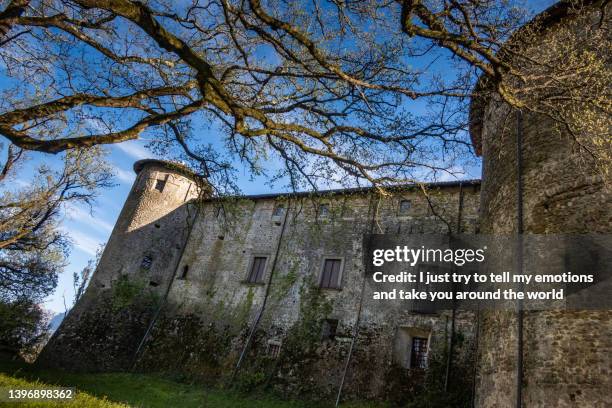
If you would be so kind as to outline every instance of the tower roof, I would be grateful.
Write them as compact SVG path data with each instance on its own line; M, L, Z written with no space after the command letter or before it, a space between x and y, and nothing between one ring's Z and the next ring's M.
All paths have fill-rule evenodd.
M154 165L162 167L180 174L191 179L195 181L202 180L202 177L196 173L188 167L182 163L169 161L156 159L143 159L135 162L133 166L134 171L138 174L145 166L150 165Z

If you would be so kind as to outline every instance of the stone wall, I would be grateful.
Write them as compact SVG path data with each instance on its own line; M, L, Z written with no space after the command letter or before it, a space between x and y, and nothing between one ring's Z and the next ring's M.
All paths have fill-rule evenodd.
M414 233L448 233L448 227L457 232L460 189L457 182L431 189L429 195L433 210L419 189L408 189L383 198L369 190L307 196L249 198L203 203L178 268L187 275L175 278L168 296L167 307L156 323L137 364L137 370L177 372L206 381L228 383L248 334L268 293L265 307L252 344L234 383L249 387L265 385L296 395L330 398L337 392L355 328L364 276L362 245L364 233L384 232L410 235ZM390 312L384 305L365 296L354 354L349 367L345 387L346 397L377 398L386 395L394 384L399 394L421 384L423 375L419 371L399 369L394 362L394 344L399 329L408 328L419 330L430 338L430 349L444 353L450 325L450 312L423 315L404 311ZM462 232L473 233L477 228L479 183L466 182L462 189L463 201ZM342 258L341 286L340 290L318 288L324 258ZM254 256L268 256L264 283L254 284L246 281ZM462 313L458 319L457 328L465 342L464 352L468 353L473 335L472 313ZM322 336L330 322L338 324L333 339ZM410 211L400 215L398 207L401 200L410 200ZM274 216L274 209L282 204L284 210L281 216ZM280 346L280 354L270 356L270 347ZM269 287L265 284L272 273Z
M217 385L232 383L242 388L270 387L281 392L313 398L333 398L338 389L354 335L360 302L363 297L358 333L346 377L344 397L373 398L389 397L391 388L400 400L423 388L424 370L404 368L412 332L429 339L430 361L443 361L449 338L451 312L421 314L399 309L392 312L363 292L364 274L362 246L364 234L373 232L401 234L476 232L478 219L479 181L453 182L430 185L426 197L418 186L400 188L383 197L371 189L341 190L328 193L242 197L219 200L193 200L200 188L187 173L162 162L153 161L137 164L138 177L119 218L87 292L65 320L40 357L39 363L77 370L118 370L135 369L147 372L163 372ZM461 312L456 315L457 362L472 354L473 313ZM339 288L321 289L319 284L325 258L342 259ZM255 256L268 258L260 282L246 281ZM240 370L234 378L234 369L258 314L262 313Z

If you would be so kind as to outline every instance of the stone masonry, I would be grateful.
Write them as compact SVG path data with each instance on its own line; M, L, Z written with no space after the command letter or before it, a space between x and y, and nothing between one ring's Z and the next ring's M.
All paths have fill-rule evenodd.
M520 114L494 94L489 100L472 103L472 135L475 144L481 148L483 163L481 202L481 232L487 234L517 234L517 187L520 174L522 188L523 227L526 234L580 234L593 233L610 234L612 230L612 195L593 158L576 148L576 142L567 131L543 115L526 112ZM523 371L518 374L518 315L514 312L487 312L482 315L478 355L478 377L476 387L477 407L515 407L519 384L521 389L523 407L607 407L612 405L612 314L610 310L590 311L526 311L523 317ZM592 2L581 15L565 14L567 3L557 3L545 17L539 38L544 44L558 33L555 28L564 25L579 33L591 24L599 24L606 11L601 2ZM517 128L521 133L522 167L517 168ZM536 56L541 52L539 43L527 51Z

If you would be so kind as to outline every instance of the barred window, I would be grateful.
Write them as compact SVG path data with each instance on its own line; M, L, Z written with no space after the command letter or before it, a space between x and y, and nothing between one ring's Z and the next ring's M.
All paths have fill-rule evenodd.
M275 359L279 357L281 349L281 344L279 341L269 340L268 343L267 350L266 354L270 357Z
M264 283L264 275L267 257L259 256L253 257L253 260L248 277L247 278L247 283Z
M427 368L427 347L428 339L421 337L412 337L411 359L410 366L412 368Z
M334 258L329 258L324 260L322 274L321 272L320 287L325 288L340 289L340 276L342 261L342 259Z

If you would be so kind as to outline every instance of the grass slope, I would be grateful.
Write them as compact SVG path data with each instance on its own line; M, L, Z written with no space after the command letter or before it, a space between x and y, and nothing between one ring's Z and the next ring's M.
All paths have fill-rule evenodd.
M44 385L49 384L76 387L79 391L76 399L72 404L60 403L47 403L35 405L25 405L10 404L10 406L43 407L121 408L128 407L159 408L173 407L190 408L288 408L327 407L333 406L332 402L322 405L315 405L311 402L281 400L268 395L244 395L231 390L210 389L201 386L180 383L152 375L125 373L101 373L81 374L52 370L38 370L32 366L12 363L0 362L0 387ZM380 405L358 404L341 404L346 408L364 408L380 406Z
M124 404L114 403L109 401L104 398L97 398L86 393L82 392L77 392L76 397L70 400L60 401L32 402L24 402L4 403L6 406L36 408L40 407L65 408L71 407L80 408L127 408L128 406ZM19 389L42 388L50 387L49 385L39 381L29 381L8 376L4 374L0 373L0 388ZM0 405L4 404L0 402Z

